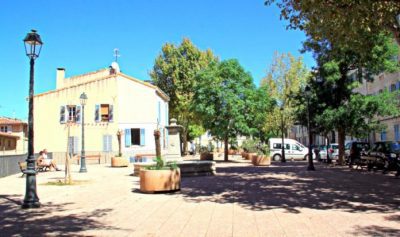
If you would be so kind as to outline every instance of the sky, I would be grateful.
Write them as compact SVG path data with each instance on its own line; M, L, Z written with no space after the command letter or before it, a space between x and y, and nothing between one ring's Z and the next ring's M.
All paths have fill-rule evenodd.
M44 44L40 56L35 63L35 94L55 89L56 69L62 67L66 69L66 77L82 74L108 67L114 61L113 52L114 48L118 48L121 56L117 59L122 72L126 74L142 80L150 80L149 72L153 67L155 58L159 55L163 44L168 43L179 44L186 36L201 50L210 49L222 60L236 58L246 70L251 73L255 84L259 85L260 80L266 75L273 58L274 52L291 53L297 56L302 56L308 69L315 65L312 55L298 53L306 36L300 31L286 30L286 23L279 18L279 10L274 6L265 7L262 0L205 0L199 1L157 0L58 0L54 1L42 0L31 1L15 0L2 0L0 11L0 47L2 54L0 58L0 79L2 87L0 94L0 116L15 117L27 121L28 107L27 99L29 87L29 60L25 53L23 42L24 37L32 29L36 29L40 35Z

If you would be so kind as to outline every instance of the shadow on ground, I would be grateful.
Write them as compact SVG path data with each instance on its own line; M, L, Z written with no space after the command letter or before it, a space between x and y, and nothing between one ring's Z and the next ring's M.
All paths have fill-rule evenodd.
M95 218L106 215L113 209L98 209L88 213L74 214L63 213L68 205L71 205L71 203L56 204L52 203L44 203L41 208L33 209L21 209L20 203L23 197L19 195L0 195L0 220L1 232L0 236L45 236L49 235L66 236L83 236L79 232L96 229L100 230L111 229L115 229L117 228L107 226L95 220Z
M217 168L218 176L187 178L182 179L182 194L186 200L197 202L204 201L210 201L220 203L236 203L250 210L262 210L282 208L291 213L300 213L302 207L321 210L332 209L339 209L351 212L380 212L390 213L398 211L400 204L400 179L394 179L389 176L365 172L351 171L343 167L336 168L317 165L317 171L306 171L306 162L289 162L287 163L276 163L269 167L257 167L234 163Z

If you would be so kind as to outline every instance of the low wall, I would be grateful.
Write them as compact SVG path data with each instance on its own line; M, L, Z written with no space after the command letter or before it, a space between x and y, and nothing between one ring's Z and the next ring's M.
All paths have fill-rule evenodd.
M21 154L19 155L10 155L0 156L0 177L3 177L15 174L20 172L20 169L18 165L18 162L24 162L27 158L27 154Z

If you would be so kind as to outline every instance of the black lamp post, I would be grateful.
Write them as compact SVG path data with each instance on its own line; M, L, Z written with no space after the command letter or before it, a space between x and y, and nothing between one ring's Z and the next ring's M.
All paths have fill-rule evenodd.
M282 137L281 135L282 140L281 153L282 154L281 157L281 162L286 162L285 156L285 152L284 135L284 114L283 116L284 109L283 104L281 108L280 107L281 115L281 129Z
M84 93L83 92L80 96L80 100L82 108L82 120L81 118L82 126L82 139L81 156L81 162L80 170L79 172L83 173L87 172L86 166L85 155L84 138L85 140L84 131L84 108L86 104L87 99L88 99L86 94Z
M29 92L29 103L28 126L28 156L26 160L27 162L27 168L25 172L26 176L26 187L25 196L23 201L22 208L36 208L40 207L40 204L36 189L36 175L35 164L36 160L34 154L34 120L33 116L34 108L33 100L34 92L34 63L36 58L38 58L42 47L43 43L40 37L36 32L36 30L33 30L29 33L28 33L24 39L25 51L30 60L30 69Z
M311 143L312 137L311 129L310 124L310 102L311 92L311 88L307 85L305 88L305 92L307 100L307 126L309 139L308 150L308 158L309 163L307 169L307 170L314 171L315 169L313 162L312 151Z

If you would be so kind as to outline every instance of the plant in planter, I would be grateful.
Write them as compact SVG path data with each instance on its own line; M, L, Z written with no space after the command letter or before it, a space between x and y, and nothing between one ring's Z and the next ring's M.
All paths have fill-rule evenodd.
M129 164L127 159L122 156L121 147L121 141L122 131L120 130L118 130L116 136L117 134L118 146L118 154L115 156L111 158L111 167L127 167L128 165Z
M208 146L201 146L200 151L199 149L200 155L200 160L213 160L213 154L211 150L210 152L210 146L206 147Z
M238 153L237 152L238 149L236 145L231 145L231 146L228 151L229 156L230 155L234 155Z
M242 146L246 153L244 158L250 160L252 159L252 156L257 155L258 149L257 144L258 146L258 141L257 141L253 139L248 139L243 142Z
M258 166L269 166L271 163L270 153L269 146L266 144L262 145L259 145L257 155L253 156L252 156L251 160L253 165Z
M181 182L181 175L180 170L176 163L177 162L169 163L165 164L161 157L157 157L155 160L156 164L142 169L140 171L140 191L146 193L150 193L172 191L176 191L180 190Z

